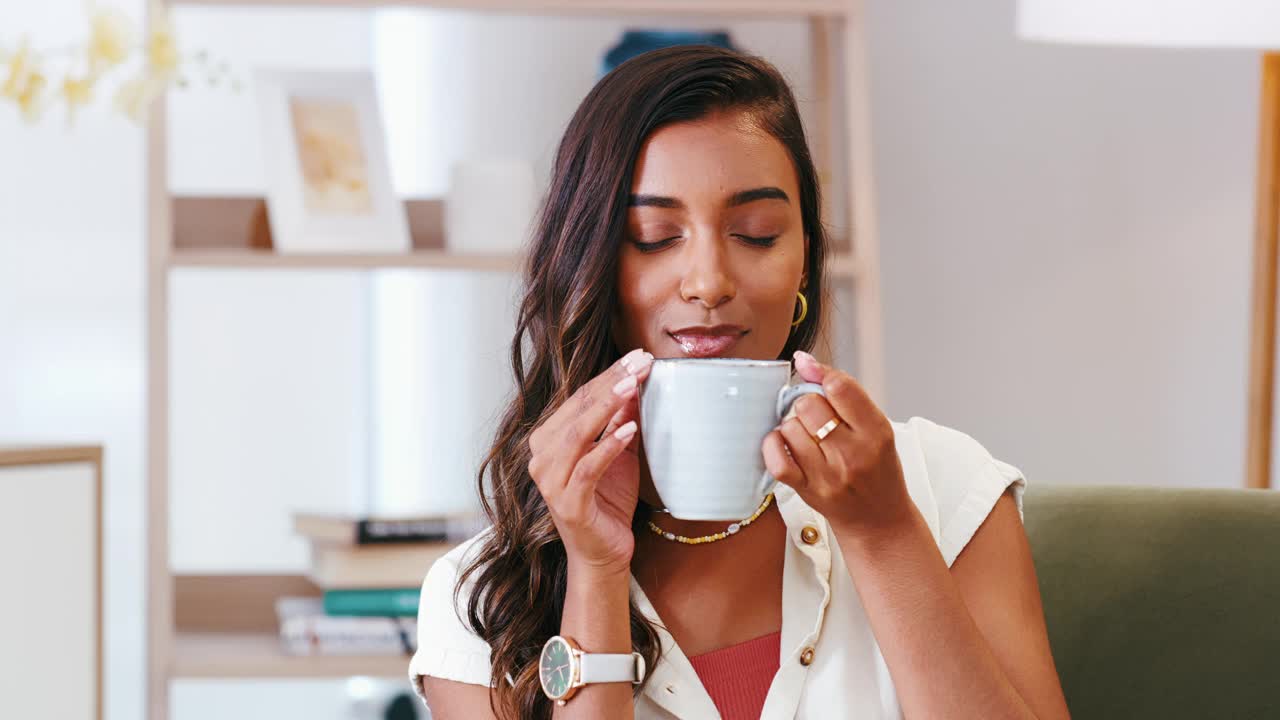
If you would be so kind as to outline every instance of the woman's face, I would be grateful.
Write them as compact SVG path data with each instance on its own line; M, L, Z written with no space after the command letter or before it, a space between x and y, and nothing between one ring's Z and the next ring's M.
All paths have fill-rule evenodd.
M622 354L640 346L658 357L731 357L773 360L783 351L790 330L807 261L796 171L783 144L754 125L746 113L716 113L698 121L669 125L653 133L642 146L632 180L632 193L618 267L619 306L614 321L614 338Z

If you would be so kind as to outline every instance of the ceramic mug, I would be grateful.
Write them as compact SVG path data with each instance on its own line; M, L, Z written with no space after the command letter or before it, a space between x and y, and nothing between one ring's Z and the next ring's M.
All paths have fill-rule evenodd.
M761 448L764 437L788 414L793 403L804 394L824 394L820 385L813 383L790 385L791 362L724 358L656 358L640 393L640 422L644 451L653 483L666 510L675 518L689 520L740 520L752 515L777 482L765 469Z

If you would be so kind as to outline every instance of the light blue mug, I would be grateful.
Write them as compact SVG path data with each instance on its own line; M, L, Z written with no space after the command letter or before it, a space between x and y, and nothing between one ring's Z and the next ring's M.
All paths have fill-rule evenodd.
M791 362L721 358L656 358L640 393L640 429L651 478L666 510L675 518L690 520L740 520L752 515L777 482L765 468L761 448L765 436L788 414L793 403L804 394L824 394L820 385L813 383L790 385Z

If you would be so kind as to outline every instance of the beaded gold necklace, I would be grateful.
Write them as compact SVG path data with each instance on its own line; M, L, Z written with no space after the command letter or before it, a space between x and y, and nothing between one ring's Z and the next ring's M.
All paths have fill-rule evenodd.
M648 521L648 526L652 531L665 539L686 544L700 544L718 541L735 534L758 518L770 504L773 498L773 493L766 495L761 504L751 516L740 521L731 524L723 531L712 534L692 538L666 531L661 528L651 520Z

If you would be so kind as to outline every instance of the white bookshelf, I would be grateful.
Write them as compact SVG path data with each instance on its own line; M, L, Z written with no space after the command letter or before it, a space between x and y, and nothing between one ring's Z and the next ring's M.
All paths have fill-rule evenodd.
M151 110L147 141L148 225L147 283L148 593L148 719L168 718L170 682L182 678L335 678L351 676L407 677L406 657L294 657L281 652L268 610L272 598L307 588L305 579L294 576L180 576L171 572L169 551L170 393L170 274L188 268L268 272L325 269L361 271L389 268L445 269L464 272L519 272L521 255L464 253L445 250L438 237L403 254L281 254L254 247L250 238L232 238L225 248L180 246L175 242L175 198L168 184L168 129L163 101ZM862 0L384 0L377 2L330 0L169 0L170 6L255 7L342 7L413 6L524 14L599 14L807 18L816 89L816 124L808 128L813 154L824 184L827 218L832 219L830 199L837 194L846 202L848 213L831 224L853 229L848 238L838 238L826 272L832 287L852 291L853 327L826 326L824 336L852 332L858 378L878 403L884 402L879 256L869 120L866 35ZM226 608L244 598L251 606L239 614ZM847 178L846 187L833 187L832 177ZM820 355L830 358L830 342L820 345Z
M173 643L174 652L169 677L187 679L337 678L363 676L390 678L407 678L407 660L399 656L296 656L283 653L278 636L273 632L242 633L230 632L184 632L176 634Z

